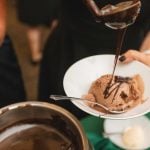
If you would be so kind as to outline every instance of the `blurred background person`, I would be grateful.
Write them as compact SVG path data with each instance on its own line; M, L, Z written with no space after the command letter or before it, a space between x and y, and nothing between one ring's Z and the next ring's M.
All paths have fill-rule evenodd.
M24 89L24 85L22 80L22 76L18 62L11 40L7 34L7 28L6 30L7 22L7 1L5 0L0 0L0 107L5 106L9 104L21 101L23 101L26 99L26 95Z
M18 0L17 3L18 9L17 7L18 13L18 17L20 21L28 26L27 32L27 36L29 43L29 44L31 51L31 60L33 63L37 63L41 61L42 57L42 48L43 48L41 44L43 40L43 32L42 27L44 26L52 29L51 30L51 31L54 30L54 29L57 24L57 20L56 20L58 13L58 7L54 7L57 6L57 0L56 1L46 0Z
M4 40L4 39L6 32L6 18L7 14L6 9L7 9L6 6L6 0L1 0L0 3L0 46L1 46Z
M62 95L65 94L63 88L63 78L66 71L70 65L82 58L93 55L102 54L115 54L116 45L117 41L117 31L111 29L107 27L102 23L96 23L93 16L86 6L82 0L61 0L61 15L59 19L59 25L57 29L52 36L49 37L46 45L44 51L44 56L41 65L40 77L39 92L39 100L49 100L49 94L58 94ZM149 20L150 12L150 6L148 0L142 1L142 8L139 16L134 24L128 27L123 44L122 49L122 53L129 49L139 50L144 40L150 29L150 18ZM82 117L82 112L78 110L69 102L58 102L58 104L66 108L80 118ZM102 1L95 0L96 5L105 5L109 3L113 4L121 2L121 0L100 0ZM92 4L94 2L88 1Z

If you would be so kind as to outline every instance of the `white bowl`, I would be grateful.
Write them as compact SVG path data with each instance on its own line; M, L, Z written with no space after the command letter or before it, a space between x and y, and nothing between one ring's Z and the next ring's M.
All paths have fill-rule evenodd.
M82 59L78 61L74 64L66 71L63 82L64 89L67 96L76 97L80 98L81 97L85 94L87 94L92 82L94 81L101 76L105 74L111 74L113 70L114 62L114 55L95 55L97 56L92 56ZM124 119L137 117L145 114L149 112L150 112L150 68L140 62L134 61L134 62L127 64L122 64L118 63L116 69L115 73L116 75L125 76L132 76L136 74L140 74L143 80L145 85L144 98L146 99L144 103L140 105L139 105L125 113L119 114L105 114L89 107L84 102L74 101L73 102L74 106L75 105L82 110L90 114L95 116L99 116L103 118L120 119Z
M150 120L145 116L141 116L133 119L121 120L114 120L106 119L104 122L104 132L107 133L120 133L118 134L112 134L108 135L108 138L115 144L122 148L128 150L126 149L138 150L144 150L150 147L150 133L149 135L150 129ZM122 133L127 129L131 127L132 128L137 127L142 129L143 131L143 136L144 140L141 144L141 147L130 147L124 144L122 137L123 135L121 133ZM135 136L136 138L136 135Z

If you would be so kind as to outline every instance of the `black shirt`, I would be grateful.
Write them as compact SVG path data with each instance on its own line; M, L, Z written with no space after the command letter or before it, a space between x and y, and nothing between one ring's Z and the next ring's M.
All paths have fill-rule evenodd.
M81 40L87 44L91 46L97 45L97 48L101 43L101 48L111 49L115 48L116 44L112 39L116 39L117 37L117 31L110 29L103 24L101 23L96 23L93 16L84 4L82 0L62 0L63 15L63 21L67 22L66 25L78 38L78 40ZM123 50L131 48L133 49L137 49L139 48L144 37L150 28L149 26L150 22L150 5L148 0L143 0L141 1L142 5L141 11L136 21L132 26L128 27L128 29L123 46ZM103 5L103 6L109 3L111 4L115 4L121 2L121 0L102 0L100 1L98 0L96 1L98 5Z

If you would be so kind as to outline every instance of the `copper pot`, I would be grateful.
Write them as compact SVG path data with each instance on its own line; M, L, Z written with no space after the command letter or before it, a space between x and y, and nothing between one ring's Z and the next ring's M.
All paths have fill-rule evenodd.
M21 102L23 103L18 103L10 105L0 109L0 150L27 150L25 149L32 150L87 150L92 150L92 149L79 121L70 113L64 109L58 106L52 104L41 102Z

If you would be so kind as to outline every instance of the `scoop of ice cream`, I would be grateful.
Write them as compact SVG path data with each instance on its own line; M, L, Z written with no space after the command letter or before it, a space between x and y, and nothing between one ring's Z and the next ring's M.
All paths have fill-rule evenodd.
M83 97L89 100L95 101L107 107L112 110L117 110L128 109L133 107L141 103L143 99L144 88L144 84L142 79L139 74L132 77L123 77L117 76L111 77L113 76L108 74L102 76L92 83L92 84L87 95L86 95Z
M125 145L126 146L130 148L139 148L143 147L144 141L145 141L144 138L144 133L141 127L137 125L135 125L135 126L127 128L123 133L122 140Z

